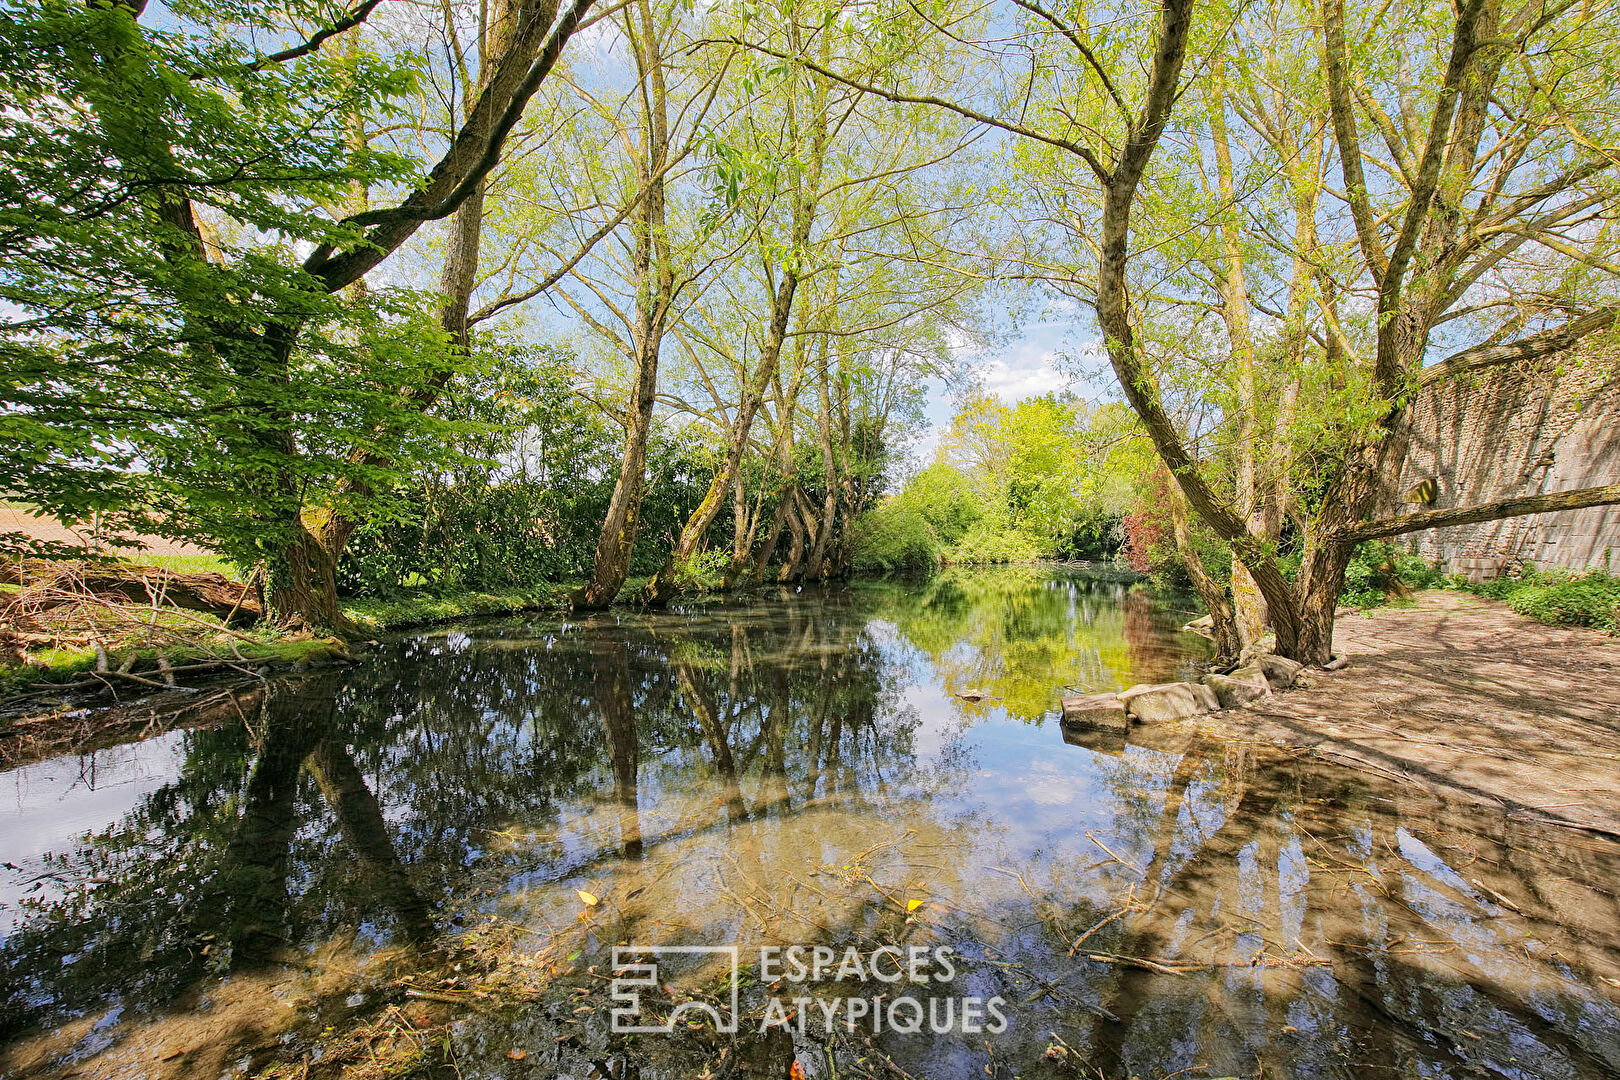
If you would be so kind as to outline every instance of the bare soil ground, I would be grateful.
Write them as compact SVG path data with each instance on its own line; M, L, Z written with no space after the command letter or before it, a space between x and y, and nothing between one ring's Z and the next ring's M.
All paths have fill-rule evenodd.
M0 532L18 532L35 539L88 548L101 548L117 554L155 556L198 556L211 554L207 550L191 543L142 534L131 536L101 536L90 523L82 523L70 529L53 519L37 515L24 509L0 506Z
M1521 817L1620 837L1620 640L1584 629L1547 626L1514 613L1503 604L1464 594L1436 591L1419 595L1414 606L1340 616L1334 651L1349 658L1349 667L1337 672L1311 671L1306 685L1209 718L1230 733L1246 732L1329 759L1412 783L1446 796L1474 799Z

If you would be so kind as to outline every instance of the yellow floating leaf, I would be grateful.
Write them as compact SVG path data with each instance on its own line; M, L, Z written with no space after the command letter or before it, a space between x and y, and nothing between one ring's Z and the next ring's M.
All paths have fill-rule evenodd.
M906 909L908 913L915 911L922 906L924 902L923 900L914 898L907 901L906 905Z
M581 901L587 906L596 906L599 902L598 897L587 891L580 889L576 889L576 892Z

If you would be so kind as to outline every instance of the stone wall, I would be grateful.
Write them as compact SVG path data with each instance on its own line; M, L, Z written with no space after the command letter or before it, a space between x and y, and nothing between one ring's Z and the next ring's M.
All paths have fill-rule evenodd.
M1594 363L1529 374L1507 367L1453 380L1423 395L1409 411L1407 428L1391 448L1389 463L1399 462L1398 480L1385 490L1380 516L1430 508L1448 508L1522 495L1620 483L1620 374L1612 365ZM1620 507L1599 507L1427 531L1403 539L1410 548L1446 569L1477 581L1492 578L1519 564L1580 570L1609 567L1620 574ZM1433 500L1425 504L1414 490L1426 480L1434 480Z

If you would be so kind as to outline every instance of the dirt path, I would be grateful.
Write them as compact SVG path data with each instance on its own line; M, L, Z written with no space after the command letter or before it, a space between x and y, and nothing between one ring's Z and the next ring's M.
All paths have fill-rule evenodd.
M1453 592L1430 592L1419 596L1415 606L1340 617L1334 649L1351 660L1345 671L1310 673L1307 686L1210 718L1230 731L1244 731L1331 759L1417 784L1446 796L1475 799L1523 817L1620 836L1620 640L1582 629L1549 627L1518 615L1499 603Z

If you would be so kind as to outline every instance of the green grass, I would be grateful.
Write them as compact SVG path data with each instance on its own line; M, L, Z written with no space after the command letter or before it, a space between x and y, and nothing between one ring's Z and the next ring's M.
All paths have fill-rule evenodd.
M517 613L522 611L566 609L576 585L551 584L527 590L493 593L470 591L439 596L425 595L392 599L356 599L343 602L342 612L362 633L375 633L471 617ZM220 633L206 635L200 644L175 646L162 649L134 646L138 658L132 672L139 675L154 670L160 655L176 666L224 658L234 660L232 644L244 659L287 665L328 659L340 654L327 639L284 639L276 629L265 626L247 632L249 640ZM0 666L0 697L9 696L41 684L72 682L95 669L96 657L92 648L30 650L31 664L20 666ZM172 557L192 572L203 568L227 571L223 563L207 564L202 557ZM636 595L650 579L646 575L628 579L620 595L627 599ZM128 647L110 647L111 664L117 668L130 653Z
M394 599L353 599L342 603L342 613L360 628L373 633L473 616L506 614L528 610L566 607L572 586L550 585L530 590L496 593L464 592L438 596L423 596ZM631 587L628 583L621 595L630 595Z
M137 554L127 557L130 563L157 567L177 573L202 573L209 572L220 573L235 581L241 581L245 578L234 565L217 555L151 555Z
M1538 571L1531 569L1518 578L1501 577L1489 582L1473 584L1456 579L1449 583L1451 587L1505 602L1514 611L1545 623L1588 627L1610 634L1620 633L1620 578L1598 570L1577 574L1560 570Z
M137 647L132 673L145 676L157 669L157 661L160 656L175 667L224 659L235 663L238 652L244 660L287 665L328 660L346 654L327 639L284 639L267 630L252 635L253 641L216 635L197 644L183 644L161 648ZM0 665L0 696L11 695L41 684L73 682L96 668L96 654L90 647L30 650L31 663L23 666ZM120 667L129 654L129 649L113 650L110 659L114 667Z

